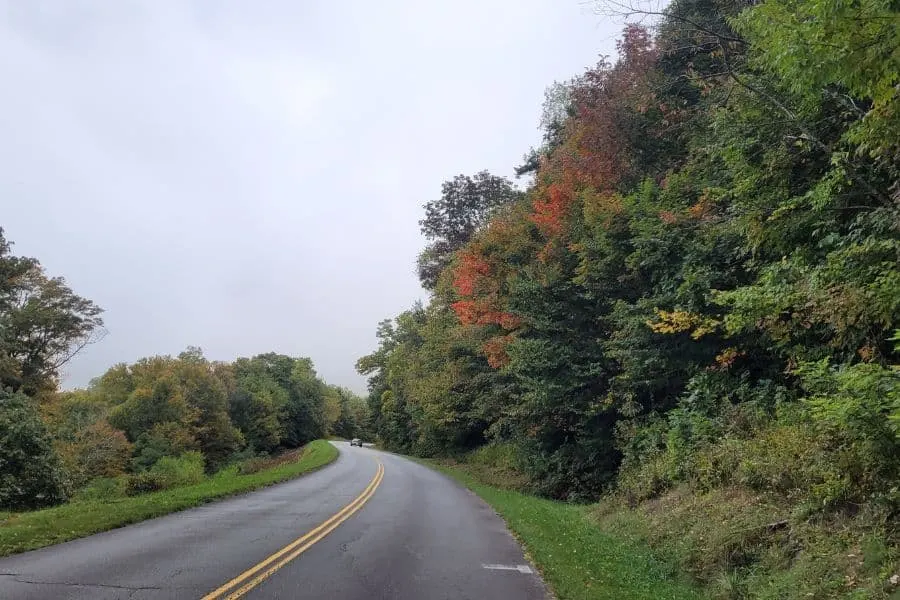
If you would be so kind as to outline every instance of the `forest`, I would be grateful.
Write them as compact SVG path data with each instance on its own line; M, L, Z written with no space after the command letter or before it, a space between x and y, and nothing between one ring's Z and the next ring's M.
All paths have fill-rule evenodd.
M882 0L676 0L659 13L607 2L600 9L634 17L617 42L617 54L569 80L548 87L542 119L543 140L515 170L523 185L487 172L451 178L425 207L420 229L428 241L415 266L430 299L377 325L378 350L358 360L357 369L369 377L371 425L384 447L424 457L452 457L492 448L526 477L525 489L551 498L586 503L614 494L634 507L679 488L698 494L729 487L791 506L800 521L866 511L890 540L900 513L900 48L898 4Z
M13 255L12 246L0 229L0 510L22 510L53 506L92 493L111 498L118 493L130 496L196 482L229 466L239 464L241 473L253 472L265 457L277 455L328 435L350 438L361 434L368 420L366 402L347 389L328 385L316 374L311 360L270 353L228 362L208 361L199 348L190 347L176 357L155 356L113 366L84 389L60 390L59 372L82 348L98 340L102 330L101 308L70 289L63 278L49 277L37 260Z

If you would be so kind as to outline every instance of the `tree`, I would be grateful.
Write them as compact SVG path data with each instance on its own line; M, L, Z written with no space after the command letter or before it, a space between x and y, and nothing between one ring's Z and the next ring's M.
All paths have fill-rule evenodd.
M333 435L345 438L351 438L358 437L361 433L362 424L359 420L359 410L357 407L361 400L351 391L345 388L331 385L330 390L337 398L338 413L337 417L332 424L330 430Z
M205 457L207 470L214 471L235 451L243 446L244 442L243 436L233 425L229 416L227 392L223 383L215 377L211 366L202 355L200 349L196 348L180 355L175 370L181 392L194 417L192 425L195 429L199 448Z
M77 295L68 287L63 278L48 278L36 259L11 256L11 243L6 240L0 227L0 388L8 388L31 395L54 389L59 369L88 344L96 340L102 324L100 316L102 310L92 302Z
M125 401L136 386L134 374L126 363L118 363L107 370L102 376L92 379L89 386L90 392L110 405L120 404Z
M366 399L353 393L348 402L348 406L352 420L356 426L356 437L367 438L371 438L370 416Z
M325 385L317 376L310 359L306 358L294 359L290 374L290 386L288 392L288 399L284 415L285 432L283 440L284 445L288 447L298 447L325 435Z
M132 456L133 446L126 438L122 432L113 428L104 420L100 420L79 431L70 440L58 442L55 447L74 488L82 486L97 477L114 477L124 474Z
M188 423L176 421L166 421L154 424L151 428L140 433L134 445L134 454L131 464L133 470L142 471L150 469L163 457L178 457L187 452L196 451L199 447L194 428Z
M232 365L221 365L217 367L217 374L226 384L228 395L229 413L234 424L238 427L251 448L261 452L271 452L277 449L281 441L284 428L280 417L287 403L287 391L281 388L269 372L263 362L255 359L240 358Z
M417 437L417 431L410 409L404 384L406 380L408 359L422 343L418 328L425 320L424 308L418 302L412 309L404 312L393 320L387 320L380 323L376 334L379 340L379 348L373 353L357 360L357 369L360 373L370 375L368 405L371 416L370 424L374 434L389 447L401 451L408 451Z
M35 402L19 392L13 393L0 389L0 507L11 510L40 508L64 502L67 497L66 483L61 464L53 448L52 441L40 418Z
M341 395L336 386L327 386L325 390L324 413L326 431L330 434L345 437L342 433L337 433L336 429L344 430L343 425L338 425L342 415L342 400Z
M544 100L540 122L540 127L543 131L543 144L541 148L537 149L532 148L525 156L521 165L515 168L516 178L535 173L541 168L541 159L556 149L561 142L565 123L573 114L572 92L575 81L567 82L555 82L545 90Z
M188 450L199 448L197 425L199 411L189 405L174 374L168 374L153 382L145 381L153 387L139 387L133 391L125 402L115 407L108 416L110 424L123 431L129 440L135 444L133 465L138 469L150 468L161 456L177 456ZM150 361L144 364L161 364L160 361Z
M271 442L277 437L281 446L289 448L297 447L326 434L325 393L326 385L317 377L310 358L296 358L274 353L256 355L251 359L238 359L234 365L238 389L250 394L240 393L232 398L231 413L239 425L260 447L272 447Z
M54 447L62 462L73 488L81 487L95 477L112 477L123 474L129 465L134 446L128 441L123 432L110 426L106 419L111 406L99 395L92 391L76 390L75 391L58 393L40 405L43 419L54 441Z
M481 171L472 177L459 175L443 184L441 198L424 204L426 216L420 223L421 231L430 242L418 259L418 273L423 286L427 289L433 289L437 283L438 275L449 265L453 254L470 240L474 234L498 209L519 199L521 195L506 178L493 175L486 171Z

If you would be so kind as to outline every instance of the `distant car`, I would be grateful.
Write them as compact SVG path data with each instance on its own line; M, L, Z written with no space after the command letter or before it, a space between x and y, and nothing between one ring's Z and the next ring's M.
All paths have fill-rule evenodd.
M351 440L350 445L352 446L356 446L363 447L363 443L361 439L357 438L355 438Z

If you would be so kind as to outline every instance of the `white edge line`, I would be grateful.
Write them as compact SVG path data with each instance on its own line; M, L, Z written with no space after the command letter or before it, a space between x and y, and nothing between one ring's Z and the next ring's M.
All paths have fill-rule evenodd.
M482 568L492 570L508 570L517 571L521 573L528 574L534 573L530 566L522 564L518 565L487 564L482 564Z

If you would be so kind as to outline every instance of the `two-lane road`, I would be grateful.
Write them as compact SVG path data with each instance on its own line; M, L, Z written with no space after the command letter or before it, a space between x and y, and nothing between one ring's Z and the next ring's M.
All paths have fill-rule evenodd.
M37 551L0 559L0 600L76 599L83 600L152 600L297 599L318 598L338 600L407 599L495 599L534 600L547 598L544 586L499 517L477 497L443 475L396 455L338 443L342 455L330 466L296 480L223 501Z

